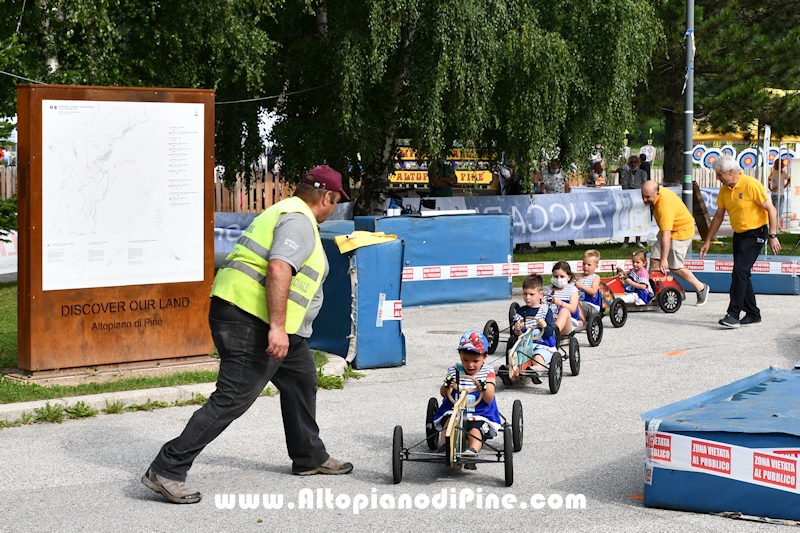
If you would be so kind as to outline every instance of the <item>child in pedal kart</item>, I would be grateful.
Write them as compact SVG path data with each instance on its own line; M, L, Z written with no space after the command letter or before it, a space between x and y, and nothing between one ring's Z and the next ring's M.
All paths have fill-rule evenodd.
M554 326L555 322L549 305L542 302L544 295L542 275L534 274L526 277L523 283L523 299L526 305L518 308L513 318L513 325L511 345L515 343L517 338L528 330L533 329L533 337L541 337L533 341L534 345L532 357L535 364L533 369L539 371L545 371L544 365L549 365L552 357L554 347L556 343ZM540 384L541 380L536 376L532 376L533 383Z
M600 277L595 273L599 263L600 255L599 251L594 249L588 249L584 254L582 262L583 275L577 279L576 284L580 291L580 302L587 316L590 313L599 313L602 306L602 296L600 288Z
M626 277L622 270L618 269L624 284L625 292L620 298L627 303L632 303L638 306L648 305L654 296L650 283L649 274L646 269L645 265L647 260L646 253L642 250L638 250L632 253L632 259L633 267Z
M448 398L448 393L457 399L456 388L475 389L475 383L467 375L477 380L480 390L470 391L467 404L474 403L482 390L483 396L480 402L473 407L469 407L464 415L469 429L468 438L468 449L461 454L465 456L476 456L481 449L484 441L496 435L501 426L501 421L495 398L495 373L493 367L485 363L489 344L485 336L477 331L471 330L464 333L459 342L458 350L460 362L450 367L444 382L440 388L440 395L444 398L434 417L434 427L441 432L441 446L440 451L444 451L445 441L444 429L454 408L453 402ZM465 468L474 470L476 465L468 463ZM458 375L459 384L456 380Z
M554 264L552 272L551 285L544 288L545 295L552 295L552 302L556 308L554 312L556 328L565 336L577 329L580 318L580 292L575 284L575 278L567 261L560 261Z

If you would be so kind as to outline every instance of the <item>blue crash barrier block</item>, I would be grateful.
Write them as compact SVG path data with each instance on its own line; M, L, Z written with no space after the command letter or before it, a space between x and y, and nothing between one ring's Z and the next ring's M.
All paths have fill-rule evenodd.
M789 274L752 274L751 279L755 294L771 294L794 295L800 294L800 280L797 276ZM709 285L712 293L729 293L731 278L731 272L693 272L698 280ZM756 261L769 261L783 263L800 263L800 257L792 256L762 256ZM712 261L733 261L733 255L710 254L704 259ZM686 282L676 277L680 282L685 291L693 292L694 288ZM687 254L686 259L699 259L699 254Z
M355 229L393 234L405 240L404 266L436 266L505 263L513 259L513 244L512 219L510 215L467 214L426 217L412 216L380 217L355 217ZM402 296L404 307L506 299L511 297L512 285L507 276L465 279L408 281L403 283Z
M328 220L320 224L319 230L321 234L340 235L344 235L352 233L354 230L354 220Z
M378 319L379 301L400 301L404 244L400 239L363 247L341 255L333 239L335 235L352 232L352 227L347 231L326 232L333 226L329 226L320 233L330 268L329 273L323 285L324 296L323 305L313 325L313 333L308 342L310 347L344 357L356 368L394 367L404 365L406 358L405 343L400 320Z
M653 460L649 483L644 486L644 502L645 506L707 513L738 512L747 515L784 519L800 520L800 498L797 481L797 467L800 450L800 412L795 407L800 399L800 371L773 368L730 384L643 414L646 429L653 429L647 441L657 443L658 449L654 454L662 460Z

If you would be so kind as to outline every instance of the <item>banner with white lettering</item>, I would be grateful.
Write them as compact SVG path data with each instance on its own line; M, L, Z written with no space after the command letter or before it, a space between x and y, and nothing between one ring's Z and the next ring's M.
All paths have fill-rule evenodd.
M657 424L654 431L646 431L647 460L646 467L646 482L652 482L652 471L654 467L673 470L697 472L799 494L797 482L797 466L800 449L776 448L765 449L744 447L705 439L672 433L657 430Z
M0 274L16 273L18 269L18 236L16 231L12 231L7 235L2 237L10 242L4 242L0 241Z

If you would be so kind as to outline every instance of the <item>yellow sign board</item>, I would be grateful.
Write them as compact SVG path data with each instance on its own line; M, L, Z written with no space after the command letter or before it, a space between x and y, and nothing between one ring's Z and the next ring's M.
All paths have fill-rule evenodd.
M428 185L428 178L427 171L423 170L416 170L402 171L398 170L388 176L390 182L394 183L411 184L421 184ZM456 171L457 181L458 184L469 184L488 185L492 183L493 178L491 172L487 170L479 170L471 171Z

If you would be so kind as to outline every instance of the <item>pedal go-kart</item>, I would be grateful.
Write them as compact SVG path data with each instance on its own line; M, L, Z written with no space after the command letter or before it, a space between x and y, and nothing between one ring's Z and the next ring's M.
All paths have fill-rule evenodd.
M616 327L621 327L626 323L628 311L648 311L659 309L668 314L675 313L681 306L685 296L682 286L669 272L665 274L657 270L649 272L651 286L655 295L647 305L639 306L630 306L618 296L625 294L624 283L627 276L624 271L618 268L618 275L611 278L605 278L601 280L601 288L604 284L609 291L603 290L604 306L609 305L609 316L612 324ZM607 292L612 294L614 298L607 296Z
M469 409L479 403L483 396L477 381L471 376L464 375L463 378L470 378L476 386L472 388L459 388L454 399L452 390L447 393L454 406L445 429L445 452L438 452L439 433L434 426L434 416L439 406L437 398L430 397L427 408L425 438L410 447L404 447L402 426L394 427L392 454L393 482L397 485L402 479L404 462L423 462L443 464L460 471L466 465L472 465L480 463L504 463L505 471L505 486L511 486L514 480L513 467L513 453L521 450L523 442L523 423L522 404L518 399L513 402L511 424L501 412L503 441L502 448L493 446L490 440L486 440L478 455L463 455L468 447L468 425ZM417 450L426 442L430 451ZM478 391L477 399L471 402L469 398L476 398L470 393ZM458 375L455 383L461 383Z
M507 333L505 364L498 367L497 374L505 385L510 387L515 383L521 383L526 376L532 379L547 376L550 392L555 395L560 388L563 372L563 362L569 361L571 374L576 377L580 371L580 347L575 334L585 330L591 346L596 346L601 342L603 332L602 317L596 313L581 321L586 325L585 329L580 327L568 335L563 335L556 329L556 343L550 363L543 366L545 371L535 371L534 349L540 346L534 342L542 336L539 329L529 329L517 338L513 333L513 319L519 306L515 301L509 309L509 328L501 332L495 320L488 321L483 332L489 343L489 354L494 353L499 342L501 333Z

